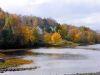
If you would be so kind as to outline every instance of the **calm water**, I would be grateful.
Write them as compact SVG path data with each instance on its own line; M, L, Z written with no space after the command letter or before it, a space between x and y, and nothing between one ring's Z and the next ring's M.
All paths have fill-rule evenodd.
M85 46L78 47L75 49L68 48L62 49L57 49L53 48L49 49L43 48L45 49L41 48L43 49L35 49L31 50L31 55L27 56L23 56L24 60L25 59L33 60L33 63L29 65L24 65L19 67L29 67L38 66L40 67L36 69L31 71L14 72L8 72L1 74L4 75L23 75L21 74L26 75L61 75L68 74L79 73L92 72L96 72L100 71L100 44L97 45ZM18 56L20 56L19 54ZM93 50L94 49L96 50Z

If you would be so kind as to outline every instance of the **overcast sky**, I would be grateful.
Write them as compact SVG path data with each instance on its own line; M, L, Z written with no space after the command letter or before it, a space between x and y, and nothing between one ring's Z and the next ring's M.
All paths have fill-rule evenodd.
M6 11L11 12L9 13L14 13L24 15L31 15L46 18L53 18L60 23L64 23L71 24L78 26L82 26L81 25L90 27L94 29L100 30L100 0L0 0L0 7Z

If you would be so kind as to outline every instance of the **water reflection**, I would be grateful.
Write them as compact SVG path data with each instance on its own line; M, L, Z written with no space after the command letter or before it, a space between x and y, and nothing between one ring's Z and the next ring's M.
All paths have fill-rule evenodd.
M78 54L51 54L39 53L34 53L33 51L33 56L41 57L45 58L46 57L49 59L53 59L57 60L55 59L60 60L79 60L80 58L80 60L89 58L84 55Z
M7 57L14 57L12 58L17 57L15 58L21 57L19 58L24 57L29 57L30 55L30 58L41 57L39 58L46 59L44 58L53 59L57 60L55 59L60 60L77 60L81 59L79 60L85 59L89 58L88 57L84 55L80 54L68 54L70 53L66 54L60 54L54 53L56 54L49 53L51 54L47 53L49 54L43 53L36 53L33 51L27 51L23 52L19 51L20 52L7 53L6 52Z
M100 51L96 51L83 49L71 49L65 48L67 49L35 49L23 52L14 53L13 52L11 56L8 52L8 56L13 57L19 57L24 59L33 60L34 62L32 64L28 65L24 65L24 67L31 67L35 65L35 66L39 66L41 68L39 68L34 71L33 70L31 75L33 75L33 74L37 75L41 75L40 72L44 72L47 74L45 75L50 75L50 73L56 73L54 74L59 73L57 74L61 75L69 73L85 72L93 72L100 71L100 60L99 62L100 58L99 59L100 55ZM22 65L21 67L23 67ZM38 73L36 74L34 73Z

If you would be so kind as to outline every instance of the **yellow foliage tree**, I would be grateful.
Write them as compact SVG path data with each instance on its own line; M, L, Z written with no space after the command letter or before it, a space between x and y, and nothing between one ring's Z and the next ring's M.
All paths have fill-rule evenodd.
M92 44L95 43L96 39L95 38L95 33L90 31L87 31L87 37L88 43Z
M39 38L38 30L37 27L35 27L32 29L33 35L33 42L38 42Z
M71 35L71 40L74 42L78 42L80 38L81 33L80 32L78 29L71 29L69 33L70 37Z
M81 34L82 36L81 32L77 32L79 33L75 34L74 38L74 42L79 42L81 38Z
M62 39L60 34L56 32L52 34L51 39L51 43L55 44L59 44L62 43Z
M21 26L19 32L20 34L23 38L25 43L32 42L34 42L32 41L36 38L33 36L33 31L27 26L23 25L25 26Z
M43 41L46 43L50 43L51 39L51 34L46 32L45 32L43 36Z

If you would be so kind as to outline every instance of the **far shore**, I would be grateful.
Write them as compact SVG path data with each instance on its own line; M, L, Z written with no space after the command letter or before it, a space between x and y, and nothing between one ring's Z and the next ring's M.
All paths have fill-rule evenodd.
M92 50L99 50L94 48L85 48L84 46L91 46L91 45L79 45L79 46L75 46L75 47L68 47L67 45L66 47L62 47L60 46L61 47L57 46L57 47L54 47L54 46L48 46L48 47L30 47L30 48L10 48L10 49L0 49L0 51L2 54L3 52L16 52L16 51L27 51L27 50L32 50L32 49L39 49L39 48L75 48L76 49L78 48L78 49L92 49ZM92 44L92 45L96 45L96 44ZM83 46L83 47L82 47ZM82 47L82 48L81 47ZM84 48L83 47L84 47Z
M26 48L24 49L0 49L0 52L11 52L22 51L31 50L33 48Z
M72 75L100 75L100 72L95 72L97 73L83 73L71 74ZM68 74L63 74L66 75Z

